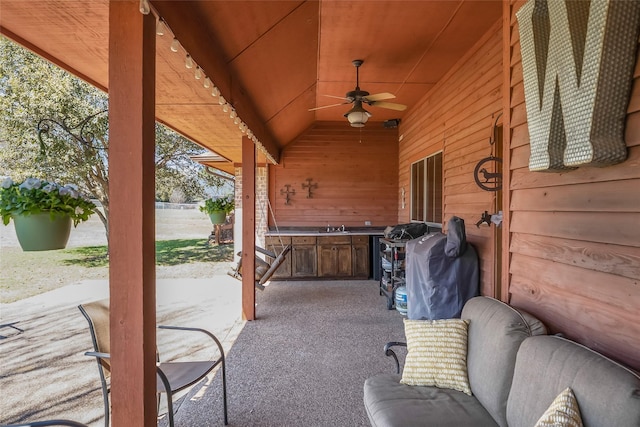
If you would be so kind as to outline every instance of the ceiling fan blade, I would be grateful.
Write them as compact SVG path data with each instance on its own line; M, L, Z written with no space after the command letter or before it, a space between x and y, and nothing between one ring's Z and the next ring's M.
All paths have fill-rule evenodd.
M383 100L396 98L396 96L390 93L377 93L379 94L374 94L365 96L363 100L365 102L379 101Z
M375 101L377 102L373 102L369 103L369 105L399 111L404 111L407 107L406 105L400 104L381 101Z
M338 99L349 100L343 96L325 95L327 94L323 95L322 96Z
M339 106L347 104L350 104L350 102L344 102L342 103L334 104L317 107L309 109L308 111L313 111L327 108Z

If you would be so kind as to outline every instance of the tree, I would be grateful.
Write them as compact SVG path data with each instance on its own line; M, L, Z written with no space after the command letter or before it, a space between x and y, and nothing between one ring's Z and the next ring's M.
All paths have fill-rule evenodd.
M108 96L103 92L4 38L0 36L0 175L9 175L15 180L21 180L31 175L64 184L73 182L84 192L94 197L102 204L102 211L98 210L98 214L104 225L108 236L108 214L109 210L108 185ZM181 191L188 202L204 198L207 187L219 187L225 184L222 179L203 172L203 166L192 161L189 157L207 151L162 125L156 123L156 197L165 200L176 190ZM83 138L90 139L90 143L80 142L64 131L59 123L73 128L92 115L82 130ZM41 128L48 126L48 131L41 136L46 149L43 154L38 136L37 127L43 118ZM82 129L76 128L73 133L79 134Z

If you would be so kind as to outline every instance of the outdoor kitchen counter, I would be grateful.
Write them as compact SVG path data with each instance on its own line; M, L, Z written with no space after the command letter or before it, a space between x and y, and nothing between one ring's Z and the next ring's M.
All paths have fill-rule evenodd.
M269 230L265 235L265 242L267 249L277 254L281 252L287 244L291 246L291 252L272 277L280 279L343 279L347 278L364 279L371 277L370 247L373 236L382 236L385 228L377 227L350 227L344 231L326 231L326 228L308 227L289 227L276 230Z
M314 227L312 228L282 228L278 230L270 230L265 233L265 236L324 236L347 235L383 235L385 227L347 227L345 231L333 231L327 232L325 229Z

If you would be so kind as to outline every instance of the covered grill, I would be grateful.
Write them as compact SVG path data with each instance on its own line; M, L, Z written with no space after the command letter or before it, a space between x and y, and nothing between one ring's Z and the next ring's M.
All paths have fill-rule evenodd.
M466 241L464 220L453 216L448 223L448 230L446 235L441 233L430 233L419 238L408 241L406 247L406 271L407 315L408 319L427 319L432 320L448 318L459 318L463 306L467 300L479 294L479 265L477 253L474 247Z

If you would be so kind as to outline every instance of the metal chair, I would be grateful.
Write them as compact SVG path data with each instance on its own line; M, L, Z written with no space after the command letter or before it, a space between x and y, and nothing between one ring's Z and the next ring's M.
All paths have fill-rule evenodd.
M181 391L195 384L203 378L217 366L221 365L224 419L224 424L228 425L227 409L226 370L224 350L219 340L211 333L203 329L172 326L159 326L157 328L174 330L202 332L211 338L217 346L219 358L213 360L180 362L160 362L157 353L157 384L156 391L158 395L158 406L161 392L167 394L167 410L170 427L174 426L172 397L174 393ZM104 402L105 420L105 427L109 427L110 406L109 402L111 366L110 368L110 359L109 300L102 300L79 305L78 308L87 320L89 324L94 350L84 354L95 358L98 364Z

